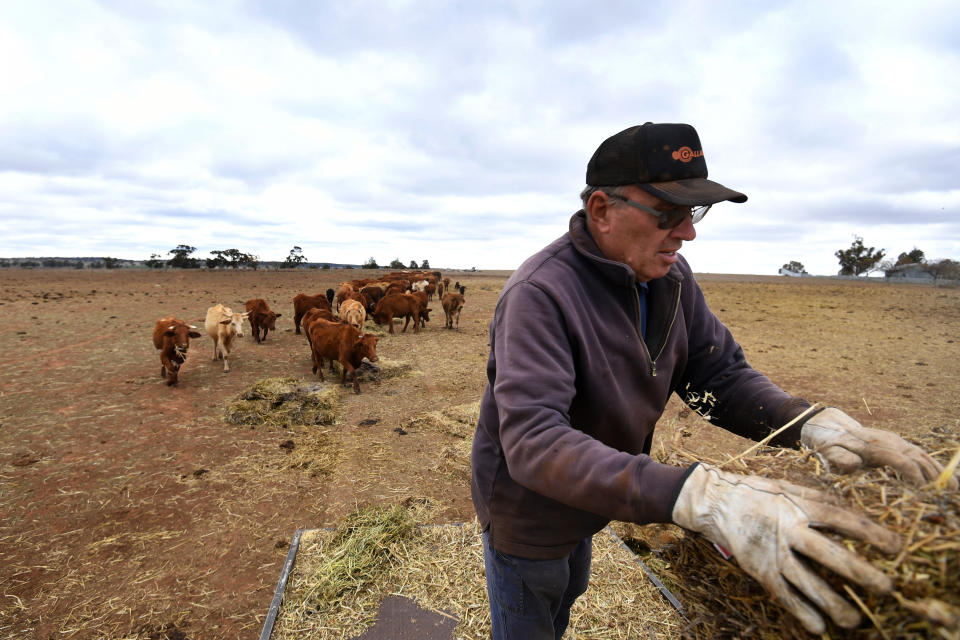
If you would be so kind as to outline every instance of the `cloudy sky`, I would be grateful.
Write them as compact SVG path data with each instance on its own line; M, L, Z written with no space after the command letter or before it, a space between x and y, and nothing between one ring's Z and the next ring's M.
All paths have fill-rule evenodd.
M510 269L562 233L578 204L587 160L603 138L642 121L691 123L698 129L712 178L748 194L748 203L719 205L697 226L699 237L682 250L697 272L774 274L786 261L799 260L812 274L836 274L835 250L849 247L856 235L894 257L917 246L930 258L960 258L960 4L950 1L568 2L295 1L67 0L39 3L13 0L0 7L0 256L107 256L140 260L188 243L202 259L212 250L236 248L266 260L282 260L296 244L310 261L354 262L428 259L432 267Z

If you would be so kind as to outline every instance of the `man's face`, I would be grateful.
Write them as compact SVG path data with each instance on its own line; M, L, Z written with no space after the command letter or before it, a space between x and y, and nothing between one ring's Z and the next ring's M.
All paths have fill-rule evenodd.
M588 215L591 233L605 257L628 265L634 271L637 281L644 282L665 276L672 265L678 261L677 251L681 248L683 241L691 241L697 236L690 215L674 229L658 229L658 219L650 213L640 210L600 192L595 192L588 202ZM656 209L664 210L674 206L632 185L624 188L623 193L625 197Z

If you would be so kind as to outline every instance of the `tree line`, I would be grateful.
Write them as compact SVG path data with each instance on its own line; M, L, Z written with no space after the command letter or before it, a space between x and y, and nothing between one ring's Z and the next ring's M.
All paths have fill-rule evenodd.
M927 260L924 252L915 247L910 251L900 253L895 261L889 259L885 260L886 250L865 246L862 237L856 235L853 242L849 248L836 251L834 255L838 258L840 269L837 275L854 276L864 275L877 271L881 271L888 275L900 270L904 265L918 265L917 270L929 274L935 279L960 279L960 262L951 259ZM807 274L803 264L797 260L784 264L782 268L799 274Z
M171 267L176 268L199 268L203 266L210 268L257 268L260 262L258 256L242 252L237 249L215 250L209 252L213 257L202 260L191 255L198 249L186 244L181 244L168 252L170 259L163 259L161 254L152 254L150 259L145 262L146 266L153 268ZM309 261L304 254L301 246L294 246L280 266L280 268L295 268ZM407 267L397 257L382 268L401 269L430 269L429 260L425 259L419 264L412 259ZM381 268L372 256L360 267L366 269L377 269ZM323 268L330 269L330 264L323 264Z

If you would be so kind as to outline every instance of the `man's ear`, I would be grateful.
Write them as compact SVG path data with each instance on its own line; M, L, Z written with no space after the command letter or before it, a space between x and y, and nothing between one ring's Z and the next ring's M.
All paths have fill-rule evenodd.
M586 209L587 218L592 228L601 233L606 233L610 227L610 222L609 218L612 205L609 196L605 193L598 190L591 194L587 202Z

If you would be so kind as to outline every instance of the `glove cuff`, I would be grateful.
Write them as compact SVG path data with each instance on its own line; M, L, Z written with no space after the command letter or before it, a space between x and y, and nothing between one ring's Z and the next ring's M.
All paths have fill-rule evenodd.
M779 407L774 414L774 422L775 426L772 431L789 422L811 407L811 403L802 398L795 397L788 400ZM812 417L825 408L821 407L814 411L809 413L805 418L779 434L770 441L770 446L798 449L801 442L801 431L804 424Z
M710 502L706 497L711 479L708 470L711 466L700 463L694 463L685 475L685 479L675 499L671 512L671 519L673 523L692 531L701 531L704 524L705 509Z

